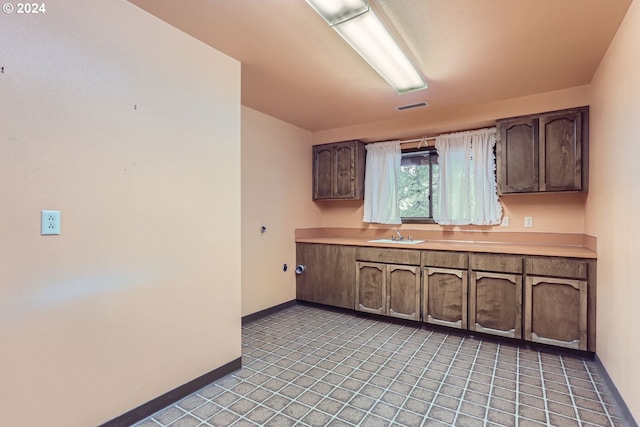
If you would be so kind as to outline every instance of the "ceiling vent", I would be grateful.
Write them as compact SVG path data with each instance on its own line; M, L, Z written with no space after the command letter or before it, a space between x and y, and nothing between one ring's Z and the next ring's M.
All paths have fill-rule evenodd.
M396 107L396 110L401 111L403 111L418 108L425 107L429 105L427 102L420 102L418 103L401 106Z

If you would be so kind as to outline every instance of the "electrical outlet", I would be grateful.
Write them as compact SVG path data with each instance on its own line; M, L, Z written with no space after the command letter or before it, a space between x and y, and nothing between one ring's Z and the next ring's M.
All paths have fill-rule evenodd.
M509 217L507 216L503 216L500 225L503 227L508 227L509 225Z
M531 217L525 217L524 220L524 227L529 228L533 227L533 218Z
M41 235L60 235L60 211L41 210Z

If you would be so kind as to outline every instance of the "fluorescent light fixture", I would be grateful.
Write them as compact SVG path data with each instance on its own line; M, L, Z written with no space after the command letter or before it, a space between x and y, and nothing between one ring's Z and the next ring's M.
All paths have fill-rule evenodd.
M307 3L331 26L337 25L343 22L368 11L369 7L365 1L361 0L307 0Z
M324 18L327 23L345 39L353 49L358 52L398 93L402 93L427 88L426 82L377 16L369 7L365 0L306 0L318 14Z

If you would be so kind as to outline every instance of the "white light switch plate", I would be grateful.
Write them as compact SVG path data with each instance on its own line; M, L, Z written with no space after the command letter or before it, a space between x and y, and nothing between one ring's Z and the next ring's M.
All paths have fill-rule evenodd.
M41 210L41 235L60 235L60 211Z
M533 218L531 217L525 217L524 220L524 227L529 228L533 227Z
M503 227L508 227L509 225L509 217L507 216L503 216L500 225Z

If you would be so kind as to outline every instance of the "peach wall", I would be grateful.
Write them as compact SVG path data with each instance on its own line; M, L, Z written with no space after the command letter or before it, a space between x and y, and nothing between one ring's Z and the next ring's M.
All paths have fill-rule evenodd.
M590 92L591 108L590 130L591 134L591 185L586 207L586 232L598 237L598 332L597 353L637 421L640 421L640 341L640 327L638 323L638 305L640 301L640 280L638 274L638 241L640 237L640 223L637 216L640 211L640 169L637 164L640 153L640 58L637 53L640 49L640 2L635 1L631 5L619 29L593 79Z
M2 201L0 257L0 426L88 426L100 424L241 356L240 169L240 64L122 0L67 0L47 3L47 13L35 16L3 14L0 35L2 101L0 105L0 197ZM41 209L61 210L61 236L40 236Z
M247 315L295 299L295 228L318 227L322 220L320 209L311 201L312 175L311 133L246 107L242 107L242 314ZM266 226L266 232L261 235L260 226ZM288 270L284 273L283 266L286 262Z
M504 215L509 217L509 227L497 226L449 226L445 227L435 224L406 224L398 228L425 230L477 230L497 232L512 232L516 231L533 232L584 233L584 210L586 194L577 193L569 194L521 195L508 195L501 198L503 206ZM323 215L323 227L375 228L397 228L381 224L370 224L362 222L363 214L363 201L339 202L319 202ZM531 216L533 220L533 228L524 228L524 216Z

